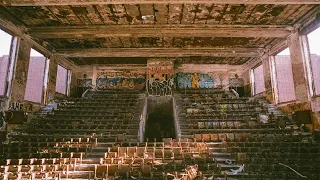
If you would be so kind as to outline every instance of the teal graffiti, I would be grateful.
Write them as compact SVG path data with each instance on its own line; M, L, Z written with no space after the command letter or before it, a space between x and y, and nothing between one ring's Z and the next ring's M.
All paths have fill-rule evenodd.
M212 78L207 74L195 73L177 73L177 79L178 87L181 89L188 88L186 89L195 88L213 88L214 84L215 84L216 80Z

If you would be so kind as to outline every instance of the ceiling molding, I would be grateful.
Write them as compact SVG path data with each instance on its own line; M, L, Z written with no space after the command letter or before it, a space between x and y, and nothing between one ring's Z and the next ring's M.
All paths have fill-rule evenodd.
M225 57L256 57L261 56L264 52L264 48L93 48L89 49L60 49L62 50L57 49L57 53L66 57L179 57L198 56L202 56Z
M189 26L181 25L102 25L98 26L62 26L40 27L27 28L27 33L33 37L49 39L58 39L79 38L77 39L94 38L119 37L266 37L264 38L273 37L286 37L291 34L294 28L290 26L272 25L201 25L187 25Z
M319 0L90 0L88 1L78 0L26 0L1 0L0 5L9 6L42 6L65 5L91 5L96 4L94 5L101 4L175 4L188 3L193 4L202 3L207 4L205 3L226 4L319 4L320 2Z

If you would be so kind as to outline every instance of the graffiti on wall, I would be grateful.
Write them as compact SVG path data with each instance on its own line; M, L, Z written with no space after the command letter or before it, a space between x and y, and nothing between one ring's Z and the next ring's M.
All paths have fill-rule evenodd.
M173 77L173 62L171 61L162 61L164 62L158 61L160 62L154 62L148 63L148 94L152 96L171 96L173 91L174 82Z
M148 93L149 91L149 95L162 96L171 96L172 94L172 89L174 84L172 79L170 77L170 79L162 81L153 80L149 80L148 84L149 88Z
M191 89L209 88L213 88L216 82L216 80L208 75L209 74L193 73L177 73L177 79L178 87L181 89L187 88L188 89L193 88Z
M97 89L136 89L140 90L144 89L145 85L145 73L131 70L117 70L113 71L102 71L97 73L97 77L96 82Z
M10 103L9 109L15 111L24 111L24 103L23 103L14 102Z

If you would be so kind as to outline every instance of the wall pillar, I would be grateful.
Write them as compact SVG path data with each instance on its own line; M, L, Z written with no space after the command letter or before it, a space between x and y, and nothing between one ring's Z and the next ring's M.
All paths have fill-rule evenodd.
M295 92L296 100L301 102L308 101L308 82L306 76L304 58L304 54L301 39L298 33L296 32L291 35L289 39L289 43L290 55L292 67L293 77Z
M24 101L25 92L26 88L28 73L29 63L30 59L30 55L31 45L25 41L21 40L23 41L20 41L20 46L17 55L18 55L16 63L15 75L13 76L11 93L11 97L10 102L13 103L23 103Z
M265 90L264 95L268 102L274 104L272 103L276 103L275 102L273 94L272 84L271 79L271 72L270 65L269 56L264 56L262 62L264 76Z
M312 125L307 125L307 126L310 130L314 130L318 125L319 124L317 119L319 118L319 113L317 113L311 105L311 98L309 98L308 84L306 68L305 60L305 56L303 48L302 38L299 34L298 32L294 32L289 38L288 42L290 51L290 55L292 67L294 86L296 101L285 106L281 107L281 109L288 113L293 113L297 111L310 110L312 110Z

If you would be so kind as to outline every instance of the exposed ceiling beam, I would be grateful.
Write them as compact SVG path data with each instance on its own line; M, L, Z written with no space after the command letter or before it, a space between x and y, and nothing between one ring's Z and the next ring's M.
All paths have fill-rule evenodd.
M11 6L44 6L49 5L47 6L58 5L81 5L104 4L166 4L170 3L171 4L188 3L193 4L202 3L231 4L319 4L320 2L319 0L86 0L88 1L80 0L0 0L0 5Z
M203 56L226 57L257 57L261 56L264 52L264 48L92 48L90 49L57 49L56 52L61 55L68 57L178 57L199 56Z
M99 26L77 26L55 27L57 26L49 27L34 27L29 29L27 33L34 37L41 38L49 39L72 38L95 38L118 37L287 37L292 32L294 28L290 26L261 25L212 25L214 26L206 25L189 26L179 25L174 26L170 25L101 25Z

